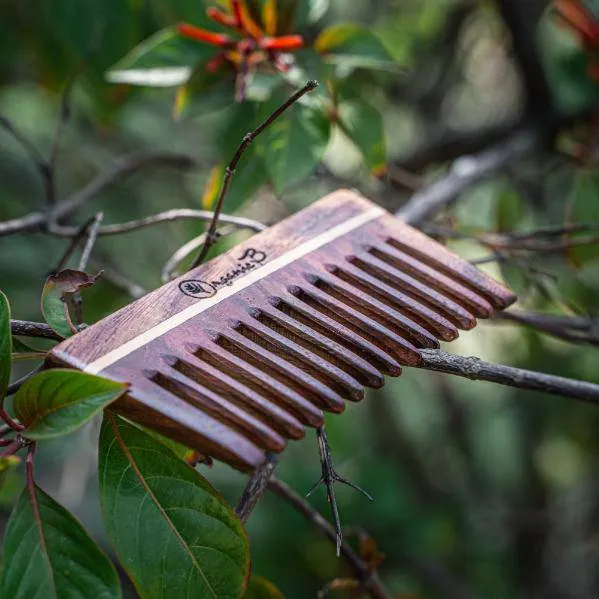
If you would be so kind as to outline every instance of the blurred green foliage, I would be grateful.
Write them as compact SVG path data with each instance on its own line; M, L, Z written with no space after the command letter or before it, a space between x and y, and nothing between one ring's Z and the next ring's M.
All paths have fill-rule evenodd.
M347 488L338 491L342 522L367 530L387 557L379 572L398 597L562 597L589 599L599 596L598 562L599 488L597 482L599 413L595 406L488 384L451 379L420 371L409 371L341 416L328 419L329 435L338 471L375 495L374 506ZM102 209L109 224L176 207L201 208L211 171L228 159L244 133L255 125L267 103L233 104L232 80L219 86L200 74L189 81L194 90L183 119L172 119L177 90L136 88L106 83L105 72L146 38L183 19L209 28L201 0L3 0L0 4L0 110L46 157L51 150L65 84L74 79L72 110L60 144L57 169L59 198L67 197L129 152L152 150L188 153L199 167L187 173L164 169L139 173L109 189L78 214L76 223ZM338 93L345 126L307 122L300 109L266 138L276 149L277 137L290 155L271 157L250 152L242 164L224 211L239 211L264 221L275 220L341 185L354 186L393 208L400 195L369 173L381 160L378 127L384 132L386 161L399 166L448 137L468 136L520 118L524 93L512 60L507 34L493 2L470 3L457 0L335 0L319 20L302 30L310 46L297 55L309 77L321 76L311 45L326 27L350 21L373 31L402 71L398 73L339 67L344 84ZM457 252L470 259L486 257L491 250L479 241L481 234L530 230L568 224L599 225L597 175L593 165L556 152L523 161L468 190L439 224L459 233L448 241ZM328 579L351 575L319 532L278 498L266 495L248 523L254 573L272 580L288 599L312 598ZM598 243L589 243L565 250L519 255L483 267L512 286L519 295L521 308L557 314L596 316L599 293ZM599 382L596 346L572 344L523 327L492 322L464 335L450 349L521 367ZM107 547L97 501L96 451L97 423L65 441L53 441L41 450L38 461L39 484L84 521L91 534ZM10 299L14 318L41 320L39 305L44 280L64 252L67 241L36 233L0 238L0 286ZM148 289L159 286L162 264L176 249L203 230L197 222L177 222L99 241L93 255L99 264ZM560 25L540 0L540 26L532 34L544 58L551 84L562 108L575 111L597 100L597 86L587 78L586 60L576 37ZM0 130L0 221L44 208L43 186L28 156L10 136ZM277 474L300 492L308 489L320 473L315 440L311 438L288 448ZM85 294L85 321L91 323L130 301L124 289L107 276ZM293 126L307 130L315 147L308 172L294 172L296 147L283 142ZM202 472L234 504L245 482L244 477L220 465ZM12 469L0 494L4 525L22 484ZM586 144L593 133L585 126L560 137L560 149ZM447 164L434 158L416 174L426 183L446 171ZM261 100L270 95L273 83L257 76L253 83ZM329 517L325 494L310 499L318 510ZM589 239L594 233L587 229L566 239ZM13 375L23 374L32 364L16 363ZM238 241L239 236L220 242L219 250Z

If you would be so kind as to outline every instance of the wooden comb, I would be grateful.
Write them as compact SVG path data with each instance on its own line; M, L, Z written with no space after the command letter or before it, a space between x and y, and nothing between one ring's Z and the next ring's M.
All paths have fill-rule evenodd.
M439 340L450 341L458 337L458 329L473 329L477 317L484 318L516 301L512 293L431 239L352 191L340 190L149 294L56 346L50 354L49 366L67 366L132 384L129 392L113 408L125 416L241 470L252 470L263 462L266 451L282 452L288 439L302 439L306 426L317 427L323 423L323 411L342 413L346 400L359 401L364 395L364 387L382 387L385 375L399 376L402 365L415 366L421 361L420 348L438 348Z

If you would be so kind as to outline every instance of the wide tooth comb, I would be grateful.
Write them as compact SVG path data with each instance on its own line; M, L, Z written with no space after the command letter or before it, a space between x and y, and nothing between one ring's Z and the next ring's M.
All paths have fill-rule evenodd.
M438 347L439 340L452 341L461 329L475 327L477 317L488 317L516 300L512 293L434 241L353 192L339 191L144 297L53 348L47 364L69 366L132 384L128 393L113 408L134 421L157 430L203 453L243 470L251 470L263 461L265 452L282 452L288 439L301 439L307 426L318 427L323 423L323 411L342 412L346 402L362 399L365 387L381 387L386 375L399 376L402 365L418 365L421 361L420 349Z

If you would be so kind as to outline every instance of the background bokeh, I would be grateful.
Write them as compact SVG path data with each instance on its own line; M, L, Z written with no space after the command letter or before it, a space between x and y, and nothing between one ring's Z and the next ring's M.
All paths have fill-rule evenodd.
M483 598L529 597L590 599L599 596L599 408L570 400L410 369L327 424L337 471L369 491L377 500L371 504L347 487L337 489L343 524L367 530L386 557L379 572L398 597ZM77 217L77 223L101 209L110 224L176 207L200 208L209 172L219 160L232 97L212 97L188 119L177 123L172 117L173 89L136 89L104 83L102 73L145 37L195 10L204 11L200 0L0 0L0 111L45 155L51 150L65 84L75 76L71 114L63 133L58 154L57 189L62 199L131 152L164 151L190 155L198 165L190 170L155 168L135 174L94 199ZM402 68L399 74L379 80L370 100L384 115L390 177L375 181L363 167L359 153L339 130L332 138L323 162L311 178L278 194L265 184L235 209L265 223L275 221L342 185L356 187L387 206L397 208L415 188L444 174L452 157L488 143L523 116L526 98L513 58L511 41L495 2L448 0L333 0L323 20L304 33L309 40L327 23L349 20L372 26ZM452 211L443 215L436 225L463 234L446 236L451 247L470 260L490 253L472 238L482 231L529 230L571 221L599 225L599 181L588 163L583 166L557 150L523 160L465 191ZM289 599L312 598L329 579L350 575L330 544L314 527L279 499L266 494L248 523L255 572L274 581ZM203 230L200 222L177 222L97 241L92 269L106 268L106 277L85 295L85 319L89 324L131 301L125 287L156 288L164 262L179 247ZM555 252L484 265L485 270L516 288L522 308L559 314L588 316L596 313L599 288L598 252L590 244L583 253ZM504 321L484 323L450 346L452 352L599 383L598 354L593 345L568 343ZM66 440L45 444L39 452L37 473L44 488L82 519L95 538L105 543L98 502L96 472L98 422ZM45 277L57 262L68 242L39 233L0 238L0 286L10 299L15 318L41 320L38 300ZM531 8L530 43L538 47L560 106L574 112L592 100L595 89L584 77L583 58L574 37L558 26L542 0L521 0ZM12 137L0 130L0 221L44 208L43 185L31 161ZM321 472L313 434L287 449L277 474L301 493L308 489ZM234 505L243 487L244 477L220 465L201 470ZM23 480L18 472L9 479L1 494L0 517L3 527ZM330 513L322 490L309 500L328 518ZM369 77L354 79L368 93ZM242 237L243 233L218 245L220 250ZM18 366L17 375L32 366Z

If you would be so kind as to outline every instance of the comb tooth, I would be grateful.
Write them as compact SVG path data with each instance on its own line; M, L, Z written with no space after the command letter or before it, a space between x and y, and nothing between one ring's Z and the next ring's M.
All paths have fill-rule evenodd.
M384 385L384 378L381 372L364 359L347 348L340 345L330 338L323 335L313 328L301 323L282 312L275 313L271 310L260 309L255 316L258 321L283 336L328 360L334 360L339 367L349 374L353 374L360 384L378 389Z
M236 330L247 338L276 355L280 356L287 361L326 385L345 399L359 402L364 396L364 388L355 378L339 368L330 360L331 356L324 358L280 334L275 330L255 319L251 324L242 323Z
M397 249L390 244L386 244L384 249L373 247L365 247L366 251L383 261L398 269L406 272L423 283L439 289L455 301L463 305L472 311L474 315L480 318L489 318L493 312L493 306L479 294L469 289L453 279L413 257Z
M517 299L513 293L463 260L445 249L440 253L440 245L422 233L412 228L402 227L397 230L397 226L393 222L394 235L386 239L387 244L427 264L436 270L443 273L484 297L497 309L503 309L512 304Z
M166 374L158 371L151 379L154 383L173 394L199 408L248 438L257 446L267 451L280 452L285 448L285 440L270 427L222 397L214 393L174 367L169 367Z
M339 320L376 345L381 346L402 364L414 366L420 364L422 359L416 348L408 341L364 314L359 312L313 285L307 290L291 287L289 291L304 302L318 305L320 310L324 310L326 314L335 320Z
M139 377L128 395L118 401L118 412L149 428L156 429L178 441L205 454L246 471L251 471L264 461L264 452L246 436L217 419L143 377Z
M235 354L224 349L214 342L210 341L203 347L196 347L190 350L198 359L211 364L220 371L225 372L239 381L278 404L295 416L301 423L313 427L320 427L324 421L324 415L322 411L300 394L267 372L242 359Z
M358 284L342 269L334 265L324 265L325 273L336 276L334 281L322 277L320 283L315 284L320 288L340 300L349 304L354 309L379 322L384 326L396 332L418 348L439 348L438 339L428 331L406 315L390 307L388 301L384 302L379 300L370 291L366 291ZM401 294L394 292L398 302L401 300Z
M339 273L347 279L349 283L380 300L395 305L400 312L407 307L411 317L415 319L421 326L437 337L445 341L452 341L458 337L459 333L456 327L444 317L434 312L398 291L398 290L347 261L343 269L339 269ZM413 308L418 305L417 311Z
M476 320L473 314L452 300L442 295L433 289L372 255L365 252L361 252L347 260L357 267L382 280L386 283L433 310L433 311L441 314L459 328L469 330L476 326Z
M281 313L304 325L314 331L318 331L323 337L351 350L355 354L361 356L367 361L384 374L390 376L399 376L401 372L401 365L386 352L352 329L344 325L341 320L334 320L322 312L305 303L301 302L288 292L279 297L274 297L269 300L272 306Z
M274 403L237 380L227 375L222 369L218 369L203 361L190 352L186 352L185 358L175 362L175 368L190 378L218 394L224 396L243 409L249 410L252 415L262 420L285 438L300 439L305 435L305 427L293 416Z
M226 335L220 335L214 340L217 344L231 353L237 355L246 361L254 364L259 370L268 372L273 376L305 396L317 406L332 412L341 413L345 407L343 399L335 392L323 383L279 356L262 347L230 328Z

